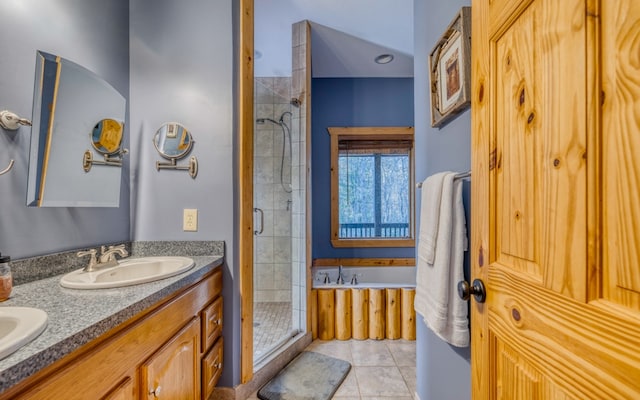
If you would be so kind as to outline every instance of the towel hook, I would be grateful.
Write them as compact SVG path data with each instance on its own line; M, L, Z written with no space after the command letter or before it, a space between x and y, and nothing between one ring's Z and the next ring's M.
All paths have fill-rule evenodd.
M11 159L8 166L3 170L0 171L0 175L4 175L5 174L11 170L14 164L14 161L15 160Z

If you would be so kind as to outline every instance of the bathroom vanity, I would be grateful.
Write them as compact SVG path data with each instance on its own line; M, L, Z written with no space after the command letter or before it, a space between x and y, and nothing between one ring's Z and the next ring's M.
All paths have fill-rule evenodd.
M113 289L91 290L66 289L59 286L59 276L18 286L8 305L24 304L45 309L49 315L49 326L41 336L14 354L0 361L0 399L148 399L157 398L208 399L221 374L223 363L222 312L222 257L193 257L197 265L191 270L175 277L145 284Z

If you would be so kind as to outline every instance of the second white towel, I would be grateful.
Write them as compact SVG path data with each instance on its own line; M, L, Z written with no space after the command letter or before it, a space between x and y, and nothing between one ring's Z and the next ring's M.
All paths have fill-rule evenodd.
M447 172L430 176L423 184L423 198L421 204L421 224L417 255L417 265L415 310L423 316L425 324L437 335L454 346L465 347L469 345L469 336L467 312L467 303L457 296L457 283L464 279L463 267L464 261L464 252L467 248L466 223L462 198L462 181L455 179L456 173Z

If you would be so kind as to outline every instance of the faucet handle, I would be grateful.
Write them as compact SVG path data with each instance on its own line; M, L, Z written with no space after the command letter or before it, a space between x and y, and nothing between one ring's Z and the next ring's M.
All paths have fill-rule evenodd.
M90 257L88 268L90 269L96 265L97 263L97 257L96 259L97 250L95 249L89 249L85 251L78 251L77 253L77 257L83 257L87 255L91 256Z
M358 284L358 280L357 278L358 274L356 273L355 272L352 276L350 283L352 285L356 285Z
M93 259L96 255L98 250L94 249L89 249L85 251L78 251L77 254L78 257L82 257L87 255L91 255Z
M326 284L330 284L330 280L329 273L327 272L322 273L324 274L324 279L323 283Z

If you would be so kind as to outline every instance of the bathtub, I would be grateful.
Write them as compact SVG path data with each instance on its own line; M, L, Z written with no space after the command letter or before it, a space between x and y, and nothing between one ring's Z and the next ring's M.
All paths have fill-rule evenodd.
M383 289L388 288L392 289L403 288L415 288L415 283L391 283L369 282L359 282L356 284L345 283L340 285L335 283L328 284L318 283L316 284L314 279L313 289L355 289L372 288Z
M415 286L415 267L354 267L343 269L344 284L335 283L338 273L338 268L315 268L313 272L313 280L311 302L312 336L322 340L375 339L398 339L415 340L415 312L414 308ZM358 279L357 285L349 283L354 273ZM324 283L325 273L329 273L330 283Z
M350 288L350 287L357 288L415 288L415 267L343 267L343 277L346 284L340 285L336 284L338 273L338 266L334 267L316 267L312 269L312 273L313 279L312 288L316 289L325 288L323 289ZM324 277L328 273L331 284L324 284ZM357 285L350 284L354 274L356 275L358 283Z

